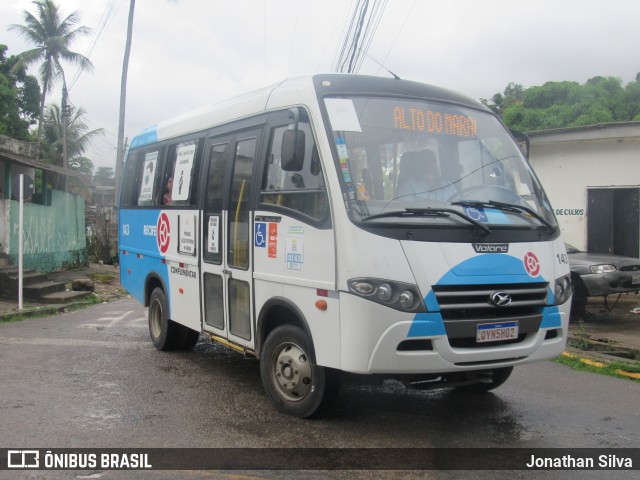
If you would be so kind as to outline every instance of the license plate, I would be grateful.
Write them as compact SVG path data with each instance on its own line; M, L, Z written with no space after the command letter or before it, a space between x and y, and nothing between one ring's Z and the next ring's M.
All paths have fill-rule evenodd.
M637 285L635 284L640 284L640 275L632 275L632 284Z
M490 323L477 325L476 343L494 342L506 340L517 339L518 335L518 322L512 321L513 322Z

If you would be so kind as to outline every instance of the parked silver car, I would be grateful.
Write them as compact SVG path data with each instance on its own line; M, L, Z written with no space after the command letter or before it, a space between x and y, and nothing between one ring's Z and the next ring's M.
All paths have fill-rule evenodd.
M584 252L569 244L565 244L570 266L573 289L572 315L583 315L587 297L598 296L604 296L621 293L638 293L640 289L640 259L609 254Z

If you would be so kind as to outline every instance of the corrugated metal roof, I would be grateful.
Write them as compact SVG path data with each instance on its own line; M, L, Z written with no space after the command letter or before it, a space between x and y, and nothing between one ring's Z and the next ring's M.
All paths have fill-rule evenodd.
M68 169L55 165L46 163L21 155L5 151L0 151L0 160L3 160L19 164L25 166L31 167L71 177L80 177L82 174L76 170Z

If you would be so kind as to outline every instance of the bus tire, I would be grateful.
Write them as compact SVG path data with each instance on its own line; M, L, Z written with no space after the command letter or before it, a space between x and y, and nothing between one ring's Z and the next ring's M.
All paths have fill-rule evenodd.
M513 367L505 367L505 368L492 369L492 380L488 383L478 383L456 387L459 390L463 392L474 393L485 393L502 385L510 376L513 370Z
M197 343L199 339L200 332L194 330L185 326L180 326L181 330L179 334L179 340L177 344L177 348L181 350L191 350Z
M324 401L327 388L327 373L325 368L312 364L309 354L310 350L307 336L300 327L292 325L284 325L275 329L268 335L264 344L260 359L260 370L262 382L268 396L272 402L279 411L296 417L307 418L317 413Z
M179 331L179 326L168 318L168 302L164 291L159 287L154 289L150 297L148 314L149 330L152 341L157 350L166 351L174 348Z

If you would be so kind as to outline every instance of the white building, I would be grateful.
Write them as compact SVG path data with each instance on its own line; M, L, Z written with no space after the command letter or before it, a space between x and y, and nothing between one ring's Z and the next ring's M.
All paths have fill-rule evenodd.
M530 161L538 176L543 184L561 227L565 241L581 249L593 252L611 253L640 258L640 122L624 122L526 133L530 139Z

